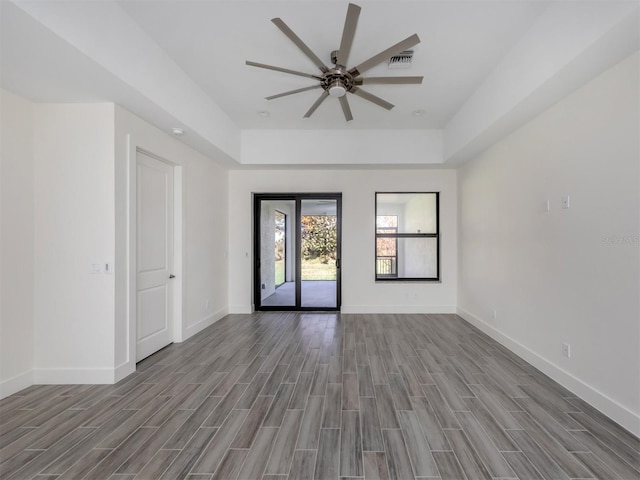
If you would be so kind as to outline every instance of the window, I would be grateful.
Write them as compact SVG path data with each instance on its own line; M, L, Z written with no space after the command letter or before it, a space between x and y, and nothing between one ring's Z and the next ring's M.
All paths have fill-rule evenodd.
M376 195L376 243L375 264L376 280L410 280L439 281L439 192L415 193L378 193Z

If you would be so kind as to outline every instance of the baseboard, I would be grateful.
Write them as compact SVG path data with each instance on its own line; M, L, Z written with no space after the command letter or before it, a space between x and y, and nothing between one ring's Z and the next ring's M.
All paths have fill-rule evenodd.
M454 314L458 312L455 306L442 306L420 305L384 305L380 306L364 305L342 305L340 309L340 313L353 314L427 314L431 313L438 314L446 314L444 313ZM254 309L250 306L230 306L228 314L252 314Z
M32 370L28 371L10 378L4 381L0 382L0 399L7 397L16 393L34 384L34 374Z
M34 384L114 384L116 370L113 368L89 368L85 369L81 368L77 369L71 368L49 368L45 369L34 369Z
M136 371L136 362L125 362L115 368L114 373L114 384L125 378Z
M196 323L192 325L186 327L184 331L183 341L189 338L194 335L213 324L227 315L229 311L226 307L203 318Z
M230 305L228 311L229 314L249 314L253 313L253 309L251 305Z
M640 436L640 416L621 405L606 395L531 350L512 338L504 334L478 317L458 306L457 312L464 320L476 327L569 390L611 419L636 436Z
M350 314L427 314L431 313L435 314L456 313L457 311L455 306L442 306L420 305L384 305L380 306L370 305L341 305L341 313Z

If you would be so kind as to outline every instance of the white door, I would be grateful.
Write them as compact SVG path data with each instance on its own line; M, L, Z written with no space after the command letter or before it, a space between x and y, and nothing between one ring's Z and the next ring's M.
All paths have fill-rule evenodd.
M137 264L136 268L137 282L137 338L136 361L140 361L173 341L172 318L172 295L171 280L173 261L173 167L138 151L137 156Z

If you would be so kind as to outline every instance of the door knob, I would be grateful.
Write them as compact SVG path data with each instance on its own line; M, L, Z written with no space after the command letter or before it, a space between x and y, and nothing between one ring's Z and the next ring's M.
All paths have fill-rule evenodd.
M169 279L171 279L175 278L175 275L171 274L169 275Z

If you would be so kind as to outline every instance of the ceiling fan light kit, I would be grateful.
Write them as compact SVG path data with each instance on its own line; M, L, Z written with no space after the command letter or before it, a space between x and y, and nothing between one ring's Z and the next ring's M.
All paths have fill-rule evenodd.
M342 97L347 93L347 89L344 85L341 80L335 80L328 88L329 95L333 97Z
M303 117L309 118L325 99L330 96L339 99L346 121L353 119L346 93L352 93L389 111L394 105L376 96L361 89L359 85L376 84L422 84L423 76L383 77L361 77L362 73L389 59L406 51L421 42L418 35L414 34L388 48L350 69L346 67L355 34L357 24L361 9L358 5L349 3L339 49L333 51L330 56L334 67L327 67L322 61L279 17L271 20L318 68L321 73L316 75L250 61L246 61L247 65L314 79L319 83L312 86L304 87L270 96L265 99L270 100L322 87L323 92Z

